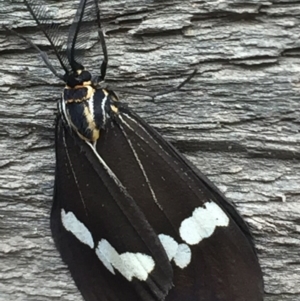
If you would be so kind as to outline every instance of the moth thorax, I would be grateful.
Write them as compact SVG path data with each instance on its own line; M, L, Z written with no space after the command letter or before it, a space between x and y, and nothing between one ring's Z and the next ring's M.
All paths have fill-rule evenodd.
M64 114L68 122L71 126L77 133L82 139L93 142L99 139L100 134L100 130L104 128L107 120L108 115L109 101L108 92L101 90L96 90L90 86L84 86L78 87L73 88L66 88L64 92L64 100L65 110Z

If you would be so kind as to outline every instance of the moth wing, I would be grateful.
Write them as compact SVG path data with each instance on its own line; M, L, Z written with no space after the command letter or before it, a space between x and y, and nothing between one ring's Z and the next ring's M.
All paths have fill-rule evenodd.
M54 239L63 259L67 264L78 287L86 301L111 300L115 301L126 300L141 300L146 301L163 300L172 285L172 269L165 252L157 236L141 211L130 196L117 180L113 178L100 162L91 146L70 132L61 119L58 118L56 129L56 155L57 163L56 168L54 202L51 215L51 227Z
M234 208L216 188L194 167L185 159L150 126L123 105L118 105L119 113L114 115L97 143L97 151L114 172L143 211L151 225L159 236L162 243L165 247L174 268L174 286L166 299L172 301L259 301L263 299L263 287L262 276L249 231L246 224Z

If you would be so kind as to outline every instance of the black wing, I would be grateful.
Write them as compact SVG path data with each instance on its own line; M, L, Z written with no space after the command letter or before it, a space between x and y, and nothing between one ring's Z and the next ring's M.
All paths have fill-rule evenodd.
M141 211L126 190L110 172L104 164L100 163L99 158L95 155L93 147L71 133L62 120L58 118L56 129L56 156L57 162L56 169L54 202L51 217L51 227L54 239L63 259L68 265L72 275L81 293L87 301L111 300L115 301L128 300L163 300L172 285L172 269L165 252L157 236Z
M144 213L147 219L158 235L168 254L174 268L174 286L165 300L172 301L263 301L263 283L261 271L248 228L244 221L232 206L212 183L211 183L177 151L168 143L152 128L125 106L121 104L118 107L118 114L114 113L110 122L97 143L97 152L110 167ZM191 255L190 262L188 256L189 251Z

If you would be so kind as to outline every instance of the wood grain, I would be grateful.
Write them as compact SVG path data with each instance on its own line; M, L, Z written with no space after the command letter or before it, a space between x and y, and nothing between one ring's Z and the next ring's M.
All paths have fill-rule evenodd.
M198 74L182 91L160 97L153 103L146 97L129 94L120 94L121 99L126 102L177 147L232 200L252 227L265 280L266 301L299 301L300 297L300 125L299 84L300 68L300 1L217 0L211 1L182 0L162 1L122 0L102 2L101 8L109 55L108 83L119 87L157 91L176 85L185 79L197 67ZM1 29L0 34L0 246L0 301L12 300L17 301L78 301L82 300L67 270L54 247L49 228L49 214L51 206L55 164L54 151L54 125L56 102L63 86L47 69L27 43ZM0 24L10 25L46 50L50 49L30 17L21 1L0 0ZM51 1L50 9L56 21L62 23L66 31L77 1ZM86 62L96 74L102 58L99 45L95 38L90 41L86 55Z

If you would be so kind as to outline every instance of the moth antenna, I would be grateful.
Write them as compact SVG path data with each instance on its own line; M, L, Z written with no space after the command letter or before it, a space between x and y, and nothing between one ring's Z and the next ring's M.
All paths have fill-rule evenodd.
M67 55L69 63L71 67L74 72L83 67L75 60L75 47L80 28L82 20L84 13L85 7L87 0L81 0L78 8L73 22L70 28L70 32L68 37L67 46Z
M24 0L24 2L30 13L33 18L37 24L39 29L42 31L49 42L56 56L59 61L61 66L64 70L67 75L69 72L62 59L58 52L57 48L54 44L48 33L44 28L44 27L41 23L36 14L27 0ZM46 60L42 57L46 64L52 72L54 71L50 69L49 65L53 68L48 59ZM35 46L31 45L35 48L37 47L35 44ZM40 50L38 50L40 53L42 55Z
M36 45L30 40L25 37L14 30L9 28L4 25L3 24L3 28L8 31L19 37L25 41L32 47L38 51L42 59L51 72L57 77L62 80L64 80L64 76L58 73L54 67L49 60L49 59L46 53L44 52Z
M101 45L104 58L101 65L100 69L101 75L101 80L103 81L105 79L108 61L108 56L106 44L105 40L104 35L101 24L100 12L98 2L98 0L94 0L95 4L96 12L98 27L98 35Z

